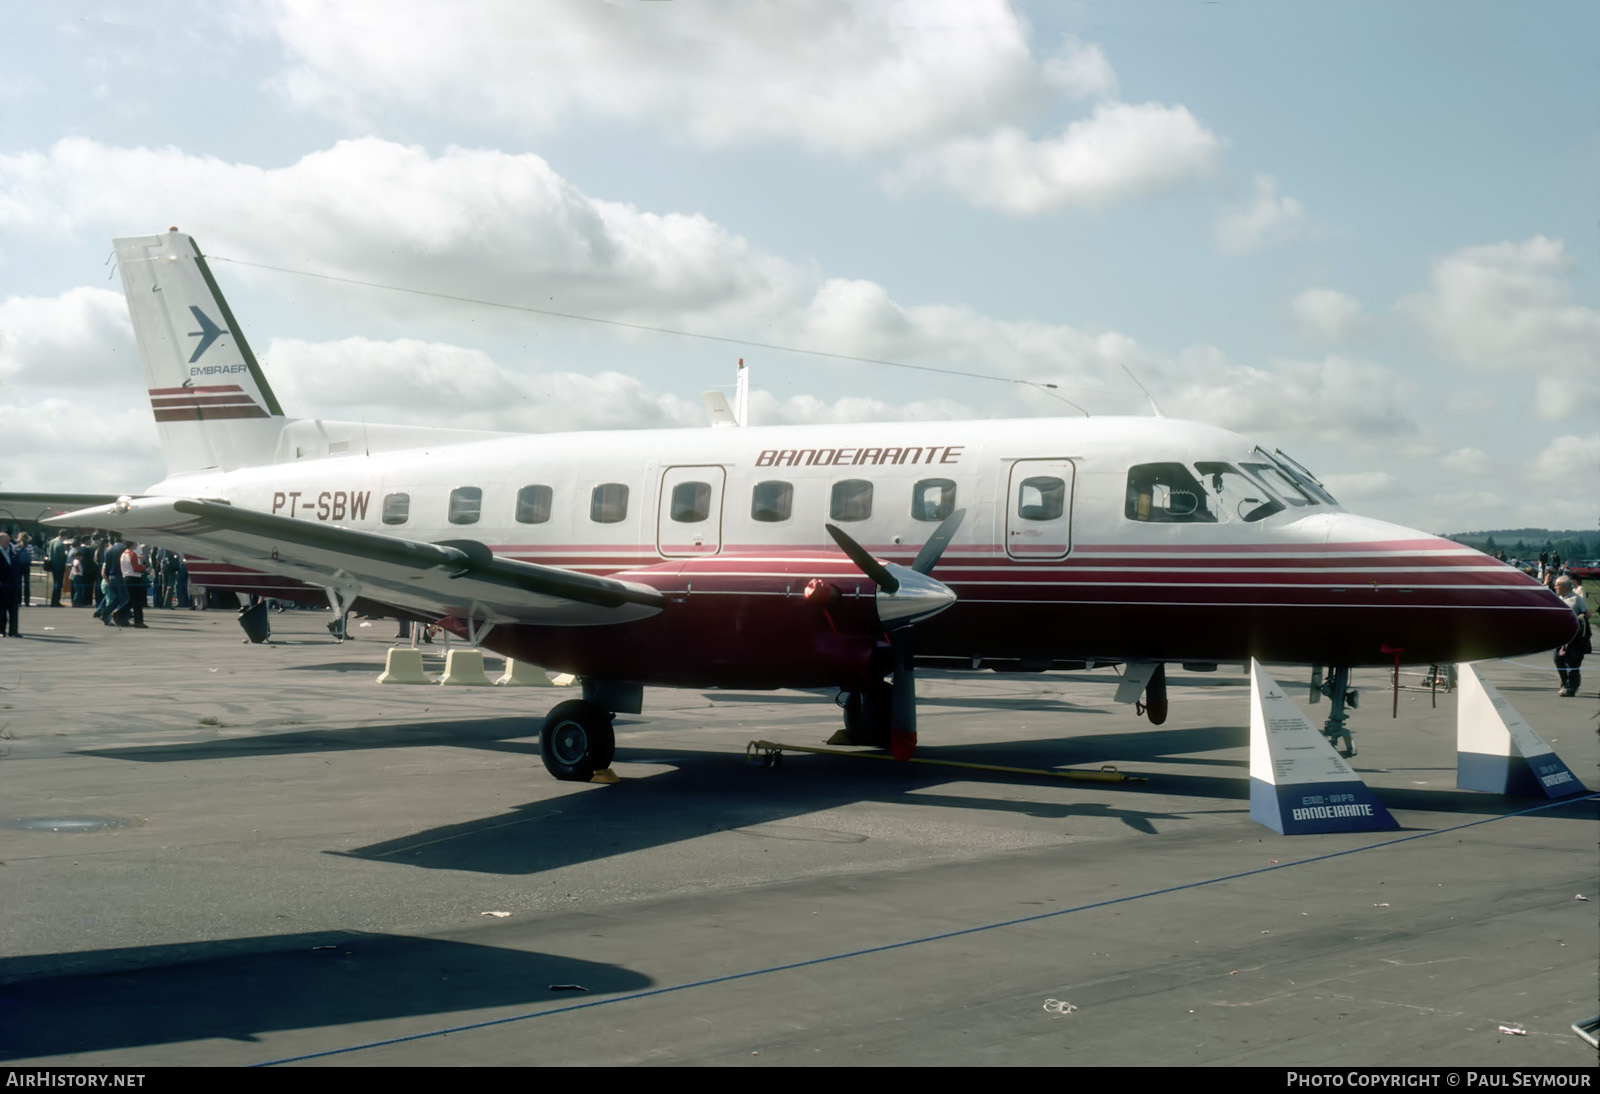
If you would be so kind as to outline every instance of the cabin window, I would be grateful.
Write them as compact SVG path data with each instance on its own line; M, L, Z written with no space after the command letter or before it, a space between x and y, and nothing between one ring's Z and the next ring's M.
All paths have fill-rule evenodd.
M676 485L673 489L670 508L670 517L675 522L692 523L705 521L709 517L711 502L711 484L703 482L684 482Z
M383 501L382 516L382 522L387 525L399 525L407 522L409 514L409 494L402 492L385 494Z
M477 487L461 487L451 491L448 505L447 518L450 523L463 525L477 523L480 519L482 503L482 489Z
M1065 511L1066 485L1063 479L1051 476L1028 477L1020 483L1017 501L1017 515L1022 519L1032 521L1052 521L1060 518Z
M793 495L793 486L786 481L763 481L755 485L752 495L751 518L759 522L781 522L790 519L792 513Z
M925 479L917 482L913 488L912 517L920 521L939 521L945 519L954 511L956 503L956 483L947 479Z
M867 520L871 515L873 484L866 480L852 479L835 483L832 489L830 513L833 520L844 522Z
M1216 522L1217 517L1208 505L1205 489L1188 469L1180 463L1153 463L1133 466L1128 473L1125 512L1128 519L1144 522L1173 523Z
M1284 504L1275 498L1254 479L1225 462L1201 461L1194 466L1209 487L1218 517L1223 523L1238 520L1249 522L1257 521L1284 509Z
M591 520L597 523L618 523L626 520L629 489L627 485L618 483L607 483L596 486L593 490L591 498Z
M519 490L516 502L515 519L518 523L535 524L548 522L551 515L553 492L551 487L546 485L528 485Z

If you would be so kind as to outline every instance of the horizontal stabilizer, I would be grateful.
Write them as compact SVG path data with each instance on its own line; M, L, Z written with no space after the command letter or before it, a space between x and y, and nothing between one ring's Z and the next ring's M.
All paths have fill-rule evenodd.
M96 506L109 505L124 495L37 492L39 493L0 493L0 520L14 521L20 524L39 523L68 512ZM91 524L72 527L93 527Z

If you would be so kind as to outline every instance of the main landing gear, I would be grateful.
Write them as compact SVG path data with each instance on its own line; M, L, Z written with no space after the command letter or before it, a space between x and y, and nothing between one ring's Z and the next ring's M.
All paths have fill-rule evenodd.
M615 738L611 712L597 703L587 700L571 700L559 704L551 710L545 721L540 734L541 758L550 774L562 781L589 781L597 771L609 767L614 756Z
M844 727L828 739L827 744L889 748L891 739L892 688L888 683L876 682L863 691L841 691L835 701L843 710Z

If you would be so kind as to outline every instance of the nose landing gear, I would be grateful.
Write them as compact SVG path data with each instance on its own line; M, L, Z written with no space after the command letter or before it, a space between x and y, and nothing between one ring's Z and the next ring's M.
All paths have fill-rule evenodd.
M1349 687L1350 666L1332 666L1327 677L1320 685L1320 693L1330 699L1332 708L1321 732L1342 756L1348 759L1358 754L1354 747L1352 733L1347 725L1348 717L1345 709L1356 710L1359 705L1359 691Z

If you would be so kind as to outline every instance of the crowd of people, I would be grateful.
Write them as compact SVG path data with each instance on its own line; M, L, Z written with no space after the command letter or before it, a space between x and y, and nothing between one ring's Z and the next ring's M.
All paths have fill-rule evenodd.
M112 532L92 534L58 533L39 549L29 533L23 532L14 541L9 533L0 530L0 636L20 637L20 608L32 603L32 566L38 561L49 580L49 606L94 607L94 615L110 627L148 628L143 616L146 607L187 609L199 606L189 593L186 565L182 553L128 540Z

